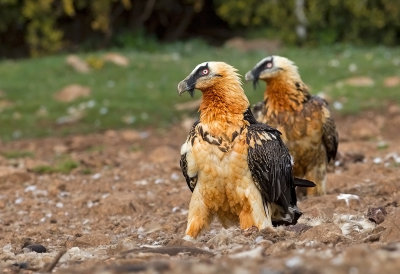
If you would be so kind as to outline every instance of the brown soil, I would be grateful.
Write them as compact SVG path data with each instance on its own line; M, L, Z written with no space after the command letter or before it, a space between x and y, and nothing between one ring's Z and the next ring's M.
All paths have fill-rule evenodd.
M51 262L56 263L53 271L64 273L122 273L126 272L167 273L398 273L400 266L400 141L400 111L398 106L390 106L385 114L369 112L357 117L337 118L340 140L339 155L335 167L328 173L328 195L303 199L298 203L304 214L297 225L262 231L251 229L242 232L238 227L223 229L217 221L194 242L183 241L190 192L181 174L178 162L180 146L187 134L186 122L167 131L154 130L140 131L108 131L103 134L17 141L0 145L0 152L19 151L31 151L35 156L16 159L0 158L0 272L13 273L27 273L52 269ZM37 174L32 170L39 165L52 165L63 160L65 155L81 164L70 173ZM44 253L35 253L42 248L31 244L41 244L48 250ZM66 251L58 262L54 258Z

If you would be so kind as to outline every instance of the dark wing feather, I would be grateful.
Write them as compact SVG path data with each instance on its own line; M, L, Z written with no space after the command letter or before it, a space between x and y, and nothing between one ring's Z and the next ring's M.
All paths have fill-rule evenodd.
M193 177L189 177L187 171L187 164L186 153L182 155L181 154L180 165L181 169L186 181L189 188L193 193L195 187L197 183L197 175Z
M296 223L301 214L296 205L297 201L293 176L292 171L292 166L291 157L287 148L281 139L279 131L265 124L254 122L251 112L245 112L245 119L250 123L248 130L246 142L249 146L248 151L248 163L254 182L259 189L263 197L264 203L274 203L280 206L282 211L278 220L273 220L275 224L292 224Z
M327 156L328 162L332 159L335 159L337 153L338 145L338 133L336 129L335 123L332 117L328 117L324 124L323 125L323 135L322 137L323 143L326 149Z
M331 159L335 159L337 153L338 145L338 132L337 132L334 120L331 116L328 105L328 102L322 98L317 96L312 96L308 102L316 106L322 111L322 115L325 115L325 121L322 127L322 141L326 149L328 163Z
M197 182L198 177L196 173L196 176L190 177L187 170L188 170L187 153L185 153L181 155L180 164L181 169L184 177L190 190L193 192ZM190 131L187 139L186 142L190 142L192 145L196 137L196 133L195 129L199 121L196 121L193 125Z

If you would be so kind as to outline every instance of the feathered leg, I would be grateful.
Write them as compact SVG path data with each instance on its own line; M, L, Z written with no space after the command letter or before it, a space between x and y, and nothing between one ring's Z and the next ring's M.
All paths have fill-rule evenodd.
M201 195L199 189L199 185L197 185L192 194L189 206L188 218L188 222L186 231L186 235L192 238L196 238L203 228L208 226L211 221L211 215L208 209L204 203Z
M315 182L316 186L316 187L307 188L307 196L317 196L326 194L326 163L324 162L319 165L316 165L310 170L305 174L305 179Z
M259 192L253 184L251 184L249 189L246 190L247 197L244 201L241 211L239 215L240 227L242 229L246 229L255 226L260 230L268 227L272 227L271 215L270 214L271 210L270 207L264 209L264 204L262 200L261 196Z

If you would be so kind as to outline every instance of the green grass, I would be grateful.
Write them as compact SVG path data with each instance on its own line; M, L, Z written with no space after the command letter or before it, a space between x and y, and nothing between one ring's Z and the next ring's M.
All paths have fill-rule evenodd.
M3 151L5 152L0 152L0 154L4 157L8 159L12 159L23 158L27 157L32 158L34 157L34 153L30 151Z
M67 174L69 173L76 168L79 167L79 163L70 159L64 159L53 166L47 165L40 165L33 168L32 169L33 172L40 174L60 173Z
M22 60L0 60L0 95L0 138L6 140L53 135L62 135L76 133L85 133L112 128L131 127L129 128L164 127L178 120L188 112L176 111L173 105L191 100L190 95L178 96L176 90L177 83L185 77L198 63L209 60L221 60L236 66L242 75L263 57L272 54L279 54L294 60L299 67L303 79L311 88L314 94L323 92L330 97L343 103L342 113L356 113L366 108L381 108L388 101L400 102L399 87L385 88L383 84L384 77L400 75L400 48L387 48L383 47L363 48L342 45L338 46L317 48L288 48L273 52L256 52L244 53L231 49L210 47L198 41L159 46L157 52L126 50L118 51L129 58L131 64L126 68L107 63L101 70L94 70L88 74L81 74L68 67L65 62L66 55L52 56L43 58ZM53 94L69 84L78 84L88 86L93 90L91 96L71 103L63 103L53 100ZM340 84L344 79L355 76L369 76L375 81L373 87L352 87ZM83 118L75 123L61 125L56 122L74 108L85 108ZM265 86L262 82L255 91L250 83L245 83L244 88L252 103L261 100ZM83 58L101 56L103 51L78 55ZM1 108L1 100L11 102L9 106ZM201 93L197 92L195 97L199 98ZM357 68L350 72L349 67ZM194 110L190 115L196 115Z

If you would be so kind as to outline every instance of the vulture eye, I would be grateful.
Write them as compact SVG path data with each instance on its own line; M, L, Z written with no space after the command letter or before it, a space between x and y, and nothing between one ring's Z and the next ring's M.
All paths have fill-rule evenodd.
M265 67L269 69L270 68L272 68L273 64L272 65L272 61L268 61L267 63L266 61Z
M209 72L209 70L207 69L203 69L202 71L202 75L207 75Z

